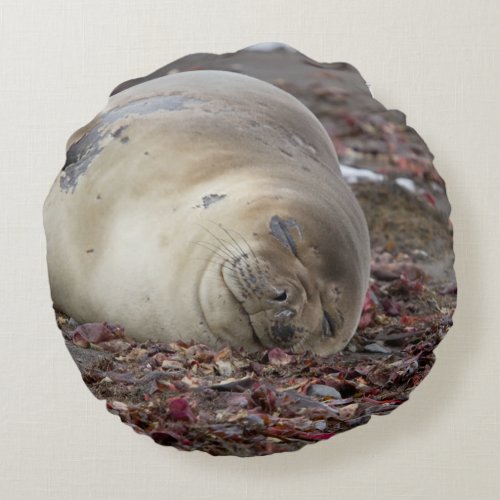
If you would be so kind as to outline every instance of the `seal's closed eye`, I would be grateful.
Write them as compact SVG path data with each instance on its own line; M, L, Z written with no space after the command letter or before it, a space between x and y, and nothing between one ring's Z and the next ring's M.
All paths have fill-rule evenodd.
M336 329L335 324L333 320L329 314L325 311L324 310L323 327L323 331L325 336L329 337L333 337L335 333Z

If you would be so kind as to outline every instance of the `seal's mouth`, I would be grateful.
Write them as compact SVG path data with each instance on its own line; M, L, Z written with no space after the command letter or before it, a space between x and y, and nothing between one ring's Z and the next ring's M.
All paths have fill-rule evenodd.
M264 324L260 330L261 335L256 334L263 346L268 349L277 347L297 352L303 348L310 338L311 333L308 329L294 323L282 322L275 322L269 317L266 311L263 310L261 320ZM256 333L259 329L252 325Z
M294 350L305 342L309 335L301 335L297 338L296 333L289 341L282 338L278 338L273 332L275 329L270 321L268 325L266 320L267 328L259 329L252 320L252 315L247 312L242 304L240 304L242 310L247 316L252 332L252 337L255 343L263 349L271 349L277 347L284 349ZM288 329L292 331L296 330L291 326L285 326L284 329ZM256 313L266 315L265 310L260 313ZM262 330L261 336L256 332Z
M295 352L297 348L299 348L306 342L310 335L304 335L296 336L296 335L289 340L279 339L271 333L273 329L270 323L264 334L264 338L262 338L258 335L256 327L252 320L252 316L247 312L242 304L240 304L242 311L247 315L250 327L252 331L252 337L255 343L264 349L269 349L277 347L290 350ZM289 328L293 331L293 326Z
M271 312L264 309L253 311L249 311L245 306L245 301L247 296L231 273L230 269L223 265L221 269L222 278L235 303L239 308L241 314L247 317L253 342L258 348L265 349L271 349L277 347L284 349L289 349L294 351L302 346L307 340L309 336L304 330L287 321L283 321L285 315L274 313L274 317L270 316ZM282 302L288 298L284 290L273 300ZM277 320L276 316L280 316L279 321Z

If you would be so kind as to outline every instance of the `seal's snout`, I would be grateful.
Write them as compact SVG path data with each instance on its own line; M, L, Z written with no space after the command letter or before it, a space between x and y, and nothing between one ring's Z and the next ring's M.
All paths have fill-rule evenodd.
M273 338L279 343L284 343L286 344L291 342L295 334L295 328L288 324L274 324L271 328L271 333Z

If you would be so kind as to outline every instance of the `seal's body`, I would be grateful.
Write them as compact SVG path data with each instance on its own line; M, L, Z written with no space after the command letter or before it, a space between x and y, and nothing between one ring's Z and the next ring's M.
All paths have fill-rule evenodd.
M369 278L369 235L363 213L341 174L330 138L315 116L292 96L274 86L251 77L224 71L192 71L158 78L130 88L111 97L107 107L68 141L66 164L54 184L43 208L49 276L54 307L81 322L105 321L121 324L131 338L163 341L192 340L210 345L225 343L252 350L278 346L298 352L308 349L326 356L343 348L355 332Z

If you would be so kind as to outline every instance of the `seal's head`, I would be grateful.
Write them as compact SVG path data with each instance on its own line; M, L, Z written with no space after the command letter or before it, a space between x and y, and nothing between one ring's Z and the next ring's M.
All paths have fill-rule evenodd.
M224 288L214 287L213 274L207 274L210 285L204 290L212 296L213 300L200 301L211 330L223 340L243 347L251 351L276 347L296 352L311 351L321 355L327 355L340 351L349 341L355 332L366 287L358 286L360 280L352 276L346 267L354 259L348 255L344 263L318 245L296 243L301 229L293 219L284 219L276 216L271 219L269 233L259 235L258 239L247 239L225 229L226 239L218 238L219 247L218 256L211 264L216 267ZM336 259L336 264L328 266L328 255Z

